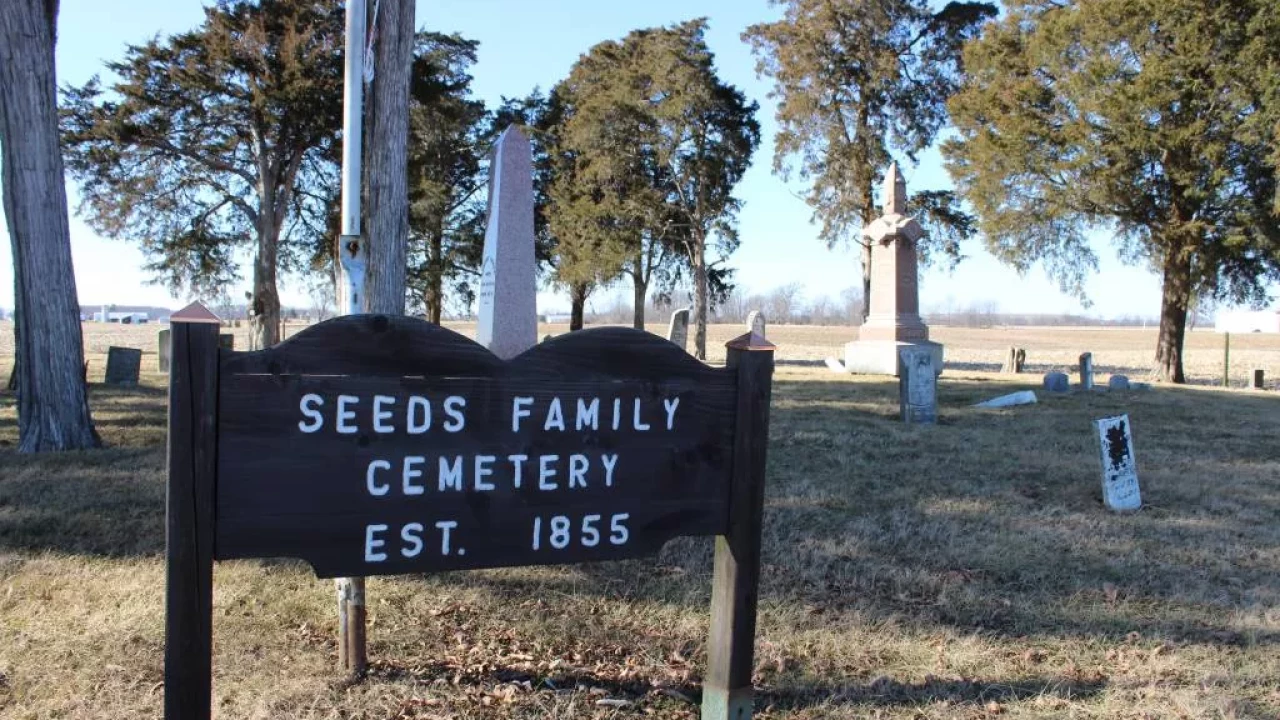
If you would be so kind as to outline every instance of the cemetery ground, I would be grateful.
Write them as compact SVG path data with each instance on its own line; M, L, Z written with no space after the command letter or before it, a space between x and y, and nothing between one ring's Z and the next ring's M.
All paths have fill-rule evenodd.
M1154 330L933 329L947 348L948 367L939 384L939 425L909 427L898 422L897 383L793 363L836 355L852 329L770 326L770 339L780 346L773 394L755 683L757 716L769 718L1280 718L1280 392L1280 342L1273 336L1232 337L1235 390L1221 391L1222 336L1197 331L1188 338L1189 387L1047 396L1038 389L1043 371L1070 370L1080 352L1092 350L1101 385L1115 371L1141 380L1155 344ZM225 718L441 718L696 717L710 598L711 540L696 538L673 541L656 558L617 563L370 579L369 591L370 676L355 684L336 673L334 586L295 561L236 561L217 564L214 603L214 715ZM156 373L155 326L110 326L85 324L94 417L106 450L52 455L17 455L14 397L0 392L0 716L7 718L157 718L162 698L165 376ZM1102 509L1094 418L1129 413L1145 507L1135 515L1114 515ZM134 389L102 386L106 347L111 344L144 348L142 384ZM1037 390L1039 404L998 410L972 409L972 403L1021 388ZM996 374L1009 344L1028 348L1028 374ZM715 361L738 326L714 326L708 343ZM0 325L1 379L12 365L12 327ZM1241 390L1252 367L1267 368L1269 392Z

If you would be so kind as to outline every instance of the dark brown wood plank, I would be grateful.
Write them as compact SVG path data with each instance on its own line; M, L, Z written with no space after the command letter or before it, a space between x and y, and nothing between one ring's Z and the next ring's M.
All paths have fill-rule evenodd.
M757 336L749 334L730 342L728 349L728 364L737 374L737 403L733 447L733 463L728 532L716 538L707 673L703 684L702 720L748 720L752 713L753 689L751 684L760 564L761 530L766 469L773 355L773 346Z
M167 576L166 601L165 691L164 710L166 720L197 720L210 717L211 677L212 574L214 523L214 487L216 467L217 393L218 369L218 325L204 321L184 322L175 314L172 325L172 361L169 392L168 475L166 510L166 554Z

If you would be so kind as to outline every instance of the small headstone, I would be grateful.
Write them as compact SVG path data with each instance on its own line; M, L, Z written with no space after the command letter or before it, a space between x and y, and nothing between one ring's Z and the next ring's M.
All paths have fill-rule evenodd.
M545 334L542 338L541 342L545 343L549 341L553 338L553 334Z
M1265 388L1265 370L1260 368L1253 371L1253 381L1252 388L1260 390Z
M674 311L671 316L668 333L668 339L682 349L686 349L687 343L688 328L690 308L682 308Z
M167 373L170 371L171 335L170 329L166 328L159 331L158 336L158 370L162 373Z
M1128 377L1122 374L1115 374L1110 377L1108 381L1108 388L1112 390L1129 390L1131 385Z
M1146 391L1151 389L1151 384L1144 382L1131 382L1129 388L1130 390L1141 391Z
M511 359L537 344L536 279L532 154L530 142L517 126L512 125L503 132L493 149L490 165L488 215L482 256L478 314L477 341L500 358Z
M936 380L937 374L933 366L933 353L929 348L920 346L905 346L899 352L899 381L901 414L903 422L910 424L932 424L936 422L937 407L936 392Z
M1103 499L1107 508L1119 512L1138 510L1142 506L1134 456L1130 423L1127 414L1096 420L1099 435L1102 472Z
M1023 368L1025 363L1026 353L1025 349L1010 346L1008 350L1004 364L1002 368L1002 373L1015 374L1023 372Z
M1066 374L1059 372L1050 372L1043 375L1043 384L1044 388L1047 392L1060 393L1065 393L1070 391L1070 383L1069 378Z
M766 321L765 317L761 311L752 311L748 316L746 325L749 331L761 337L767 337L766 332Z
M219 334L219 348L227 350L234 350L234 334L230 333L226 333L224 334Z
M974 407L985 408L997 408L1008 407L1027 404L1035 404L1037 400L1035 392L1027 390L1000 396L974 405Z
M105 380L106 385L131 386L137 386L139 379L142 351L135 348L116 347L112 346L108 350Z
M1092 390L1094 386L1093 375L1093 362L1091 353L1087 352L1079 355L1079 372L1080 378L1079 383L1079 387L1084 390Z
M827 357L824 361L827 368L834 372L843 374L847 372L845 366L838 359L831 357Z

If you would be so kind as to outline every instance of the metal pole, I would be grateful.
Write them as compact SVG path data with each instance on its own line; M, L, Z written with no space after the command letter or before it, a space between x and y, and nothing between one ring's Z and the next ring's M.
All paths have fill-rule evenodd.
M338 315L362 313L366 260L366 251L361 236L361 209L363 81L363 63L365 47L366 0L346 0L343 144L341 202L340 274ZM338 605L339 634L338 641L340 667L354 675L363 675L367 664L365 641L365 584L363 578L338 578L335 582Z
M1230 333L1226 332L1224 338L1224 359L1222 385L1224 388L1230 386Z
M363 89L363 65L365 42L366 0L347 0L345 44L344 105L341 204L341 234L339 257L343 277L339 292L339 314L359 314L362 310L366 251L361 236L361 208Z

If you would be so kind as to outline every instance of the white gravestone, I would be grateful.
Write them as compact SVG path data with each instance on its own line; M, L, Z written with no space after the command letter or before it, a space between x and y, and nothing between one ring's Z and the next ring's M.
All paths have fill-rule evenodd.
M899 351L899 366L898 371L900 390L900 403L903 422L910 424L932 424L936 422L936 380L937 374L934 367L934 353L931 348L920 346L903 346Z
M499 357L509 359L534 346L537 341L537 330L534 240L534 204L531 145L518 127L512 125L505 130L495 145L490 164L489 200L480 285L477 341Z
M668 339L682 349L686 349L687 343L688 328L690 308L682 308L674 311L671 316L668 334Z
M748 315L747 322L747 329L762 338L766 337L766 319L761 311L753 311Z
M1102 486L1104 503L1108 509L1119 512L1135 511L1141 508L1141 500L1134 456L1130 422L1127 415L1123 415L1096 420L1100 443L1100 456L1102 468Z

